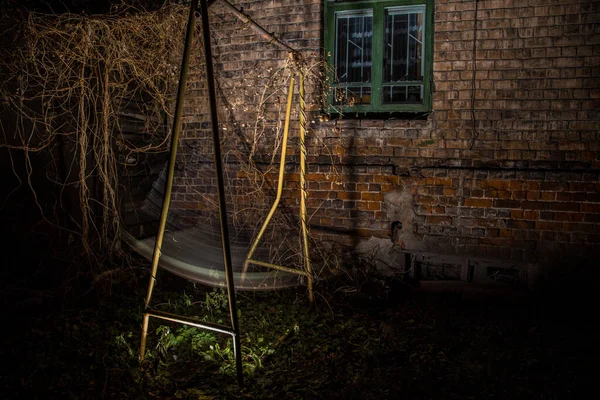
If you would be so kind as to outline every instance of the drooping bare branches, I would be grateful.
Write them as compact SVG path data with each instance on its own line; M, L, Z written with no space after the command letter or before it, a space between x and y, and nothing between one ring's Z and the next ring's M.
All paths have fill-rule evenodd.
M3 79L0 89L5 106L17 119L14 132L3 131L4 138L0 145L12 149L24 150L26 155L49 148L59 137L63 137L66 148L59 151L72 152L77 171L70 171L72 176L63 177L62 185L77 185L82 216L77 222L85 251L92 254L91 244L98 244L110 252L118 249L119 237L119 223L117 191L118 181L118 154L163 151L168 140L168 130L164 128L165 118L169 116L171 91L177 76L177 54L180 50L185 7L171 6L152 12L130 12L126 14L94 16L90 17L70 14L56 15L30 14L13 28L11 53L0 64ZM132 109L136 110L145 122L144 134L147 139L143 145L131 142L119 127L123 114ZM92 179L100 183L101 191L92 194L90 187ZM91 202L99 203L100 215L95 214L90 207Z
M153 12L134 12L97 16L30 14L13 29L11 50L0 57L0 95L4 104L18 119L15 131L3 129L0 146L23 150L27 157L32 152L53 151L59 141L63 152L69 153L67 175L57 182L76 191L80 217L74 217L85 253L91 256L119 252L120 237L119 175L130 159L137 159L139 153L165 152L169 143L169 122L178 75L187 7L169 6ZM313 87L324 86L324 63L315 55L310 63L283 55L283 60L270 60L266 68L258 62L254 70L248 69L234 80L216 71L220 87L220 117L223 140L229 143L224 154L227 177L226 186L231 220L238 233L253 235L270 206L277 169L277 155L282 149L283 108L288 78L301 68ZM288 212L276 215L268 235L271 259L283 265L297 265L300 252L296 211L297 173L289 174L286 190ZM210 218L215 216L212 192L196 183L199 175L194 165L184 165L198 154L200 168L210 168L203 150L181 151L183 171L178 172L179 185L192 182L184 200L198 201L197 215ZM206 100L200 77L203 71L201 39L197 37L194 47L194 79L190 79L186 113L184 124L203 126ZM133 140L123 117L144 121L143 140ZM203 128L189 128L184 146L202 146ZM307 108L319 109L319 96L314 96ZM321 148L326 145L313 136L314 146ZM295 140L290 145L292 156L297 155ZM294 111L291 119L298 120L298 113Z

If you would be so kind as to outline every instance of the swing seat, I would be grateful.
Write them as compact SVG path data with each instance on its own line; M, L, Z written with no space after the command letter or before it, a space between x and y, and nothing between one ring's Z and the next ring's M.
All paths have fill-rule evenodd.
M214 287L226 287L226 278L220 236L211 233L211 229L202 229L202 226L177 230L166 230L163 242L159 266L180 277ZM297 275L277 270L265 270L261 268L252 267L248 270L243 280L241 271L250 245L231 240L231 254L234 277L235 289L246 291L271 290L299 286L301 278ZM140 239L136 238L126 230L122 230L123 241L136 252L148 260L152 259L156 240L154 236ZM253 258L268 261L268 251L264 249L258 249Z

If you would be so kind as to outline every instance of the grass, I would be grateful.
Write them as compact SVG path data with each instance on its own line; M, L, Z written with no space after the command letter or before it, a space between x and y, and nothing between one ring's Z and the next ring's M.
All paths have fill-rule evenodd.
M508 398L551 399L574 398L588 382L593 361L590 355L591 333L556 314L532 320L532 306L501 300L465 300L455 296L425 295L408 292L395 287L393 282L370 278L360 291L346 293L329 288L319 288L327 302L321 300L316 310L310 311L303 290L238 294L246 386L240 389L235 382L235 371L230 341L226 337L184 326L152 320L147 361L141 365L137 360L145 280L130 278L103 288L97 288L74 301L46 292L13 292L4 331L6 337L0 354L4 362L1 380L5 399L21 398L200 399L367 399L396 398L467 399ZM222 291L208 289L164 275L161 279L154 305L166 311L196 316L215 322L227 323L226 294Z

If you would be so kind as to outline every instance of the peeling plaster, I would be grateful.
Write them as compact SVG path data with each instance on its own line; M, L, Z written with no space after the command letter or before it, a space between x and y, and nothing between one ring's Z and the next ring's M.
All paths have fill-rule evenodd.
M358 256L368 261L372 265L381 273L385 275L392 275L397 272L404 270L406 253L414 251L421 251L425 249L424 243L421 237L413 233L414 218L415 214L413 210L413 195L409 189L401 186L385 194L384 201L386 205L387 215L387 220L390 221L392 236L391 238L382 238L372 237L368 240L362 241L356 246L356 252Z
M395 238L395 244L404 249L413 251L424 250L425 246L421 238L413 233L414 218L415 214L413 208L413 195L409 189L401 187L385 194L384 199L386 206L388 220L400 222L401 227L396 233Z

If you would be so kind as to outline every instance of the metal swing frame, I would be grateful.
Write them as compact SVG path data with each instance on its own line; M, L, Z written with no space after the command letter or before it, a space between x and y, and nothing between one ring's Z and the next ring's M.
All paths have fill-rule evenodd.
M202 25L205 53L208 90L214 147L214 153L218 187L219 213L228 298L231 326L208 323L195 318L187 317L164 312L150 307L151 300L156 278L167 219L170 206L175 166L183 109L184 98L190 59L191 47L198 8L198 0L191 0L188 21L175 109L168 167L163 201L152 261L151 274L148 287L143 318L142 334L140 346L140 359L143 360L145 356L146 342L150 317L185 324L199 328L230 335L233 340L233 347L236 363L236 373L239 385L243 385L243 377L240 338L235 293L227 219L221 152L218 128L218 118L216 108L216 96L209 29L207 0L200 0L201 7L200 12L202 20Z
M284 127L282 141L278 181L276 196L275 200L256 237L253 242L244 264L242 272L242 278L243 280L250 264L278 270L306 277L307 282L309 302L313 305L314 301L312 268L310 260L308 240L308 230L306 216L306 202L307 196L305 176L306 172L306 148L305 143L306 129L305 127L306 121L304 93L304 75L299 67L299 99L300 109L299 120L300 130L299 136L300 158L300 226L302 235L304 271L275 264L253 259L252 258L265 231L280 202L283 189L283 182L285 174L285 162L293 97L295 80L293 74L290 78L288 93ZM293 54L290 52L290 57L293 61Z
M239 325L236 302L227 217L223 171L218 125L217 106L208 15L208 0L191 0L175 108L165 189L157 235L152 258L151 271L145 303L140 346L140 360L144 360L150 317L188 325L218 333L226 334L232 336L237 378L239 386L243 386L243 376ZM219 205L219 215L230 319L230 326L206 322L195 318L178 315L151 308L151 301L157 274L168 214L170 206L176 158L190 58L192 40L198 11L199 2L202 24L208 91L212 129ZM299 68L300 130L299 142L300 148L300 219L303 242L304 271L251 259L278 205L282 194L288 136L294 86L294 76L290 76L290 81L287 104L279 176L276 199L252 245L244 264L243 274L245 274L249 264L253 264L305 276L308 282L308 292L311 305L314 301L312 272L309 255L307 222L306 217L306 200L307 196L305 179L306 167L306 150L305 146L306 124L304 93L304 75ZM224 0L219 0L226 6L240 19L246 23L252 23L250 19ZM284 44L273 38L272 42L288 49L292 60L295 52ZM253 28L264 37L269 34L254 23Z

